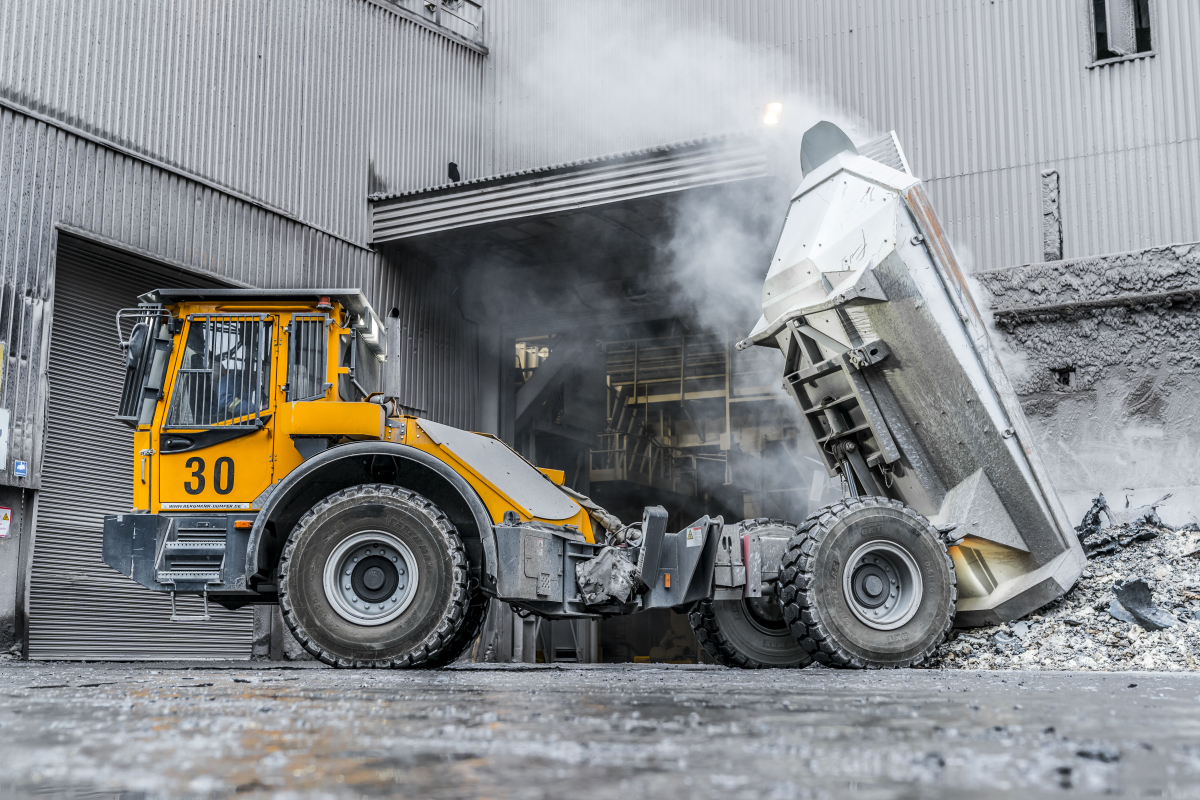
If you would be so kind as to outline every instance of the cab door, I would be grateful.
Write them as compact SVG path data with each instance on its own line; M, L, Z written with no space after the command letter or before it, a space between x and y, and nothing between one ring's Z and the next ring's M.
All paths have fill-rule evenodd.
M155 476L160 510L245 510L273 481L272 441L276 403L272 383L277 367L277 317L266 314L214 314L189 315L183 338L184 345L171 383L164 420L158 432Z

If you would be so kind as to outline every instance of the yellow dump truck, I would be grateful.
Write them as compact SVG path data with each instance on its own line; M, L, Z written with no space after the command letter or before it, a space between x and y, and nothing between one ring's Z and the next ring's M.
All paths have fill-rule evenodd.
M891 165L861 153L841 130L824 121L806 133L800 155L804 170L763 285L763 317L740 345L782 350L782 379L844 497L798 524L701 518L681 531L666 531L667 512L655 505L629 526L563 485L562 473L539 470L497 439L412 416L384 391L384 326L358 290L158 290L117 316L128 371L118 417L135 429L134 510L105 519L105 562L155 591L198 594L228 607L278 602L293 634L319 659L340 666L438 665L458 657L478 633L491 597L546 618L595 618L665 607L686 610L701 645L720 663L739 666L802 666L814 661L844 667L890 667L920 664L943 641L952 623L972 625L1021 617L1068 591L1082 571L1084 556L1037 453L1036 442L922 187L898 157Z

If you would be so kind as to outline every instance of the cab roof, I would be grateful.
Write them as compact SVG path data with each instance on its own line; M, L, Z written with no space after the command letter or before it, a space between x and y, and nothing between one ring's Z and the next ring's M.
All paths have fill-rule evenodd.
M167 305L184 302L226 301L231 302L318 302L322 297L338 303L355 318L352 327L359 329L370 349L381 357L385 355L385 345L382 334L384 329L382 322L360 289L333 288L299 289L209 288L180 288L176 289L157 289L139 296L140 302Z
M360 289L352 288L278 289L232 288L160 288L141 295L138 300L147 303L170 304L184 302L226 301L271 302L288 301L315 302L324 296L339 303L351 313L367 318L377 315Z

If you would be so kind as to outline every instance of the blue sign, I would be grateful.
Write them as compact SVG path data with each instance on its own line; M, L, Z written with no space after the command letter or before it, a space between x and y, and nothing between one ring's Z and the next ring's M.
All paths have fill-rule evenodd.
M14 462L13 473L15 477L27 477L28 473L28 462L19 460Z

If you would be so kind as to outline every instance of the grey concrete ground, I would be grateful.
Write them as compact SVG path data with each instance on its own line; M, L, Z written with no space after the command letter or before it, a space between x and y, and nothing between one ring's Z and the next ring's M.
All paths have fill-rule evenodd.
M517 669L472 667L432 672L356 672L311 668L264 668L252 663L212 665L45 665L11 662L0 665L0 797L218 797L222 796L475 798L631 798L984 797L1114 793L1131 796L1200 797L1200 674L920 671L857 673L822 670L748 672L701 666L609 666Z

